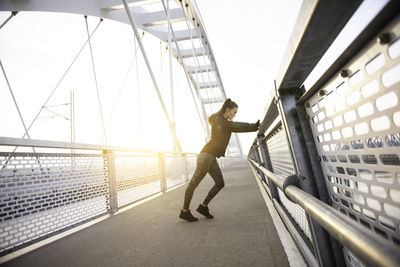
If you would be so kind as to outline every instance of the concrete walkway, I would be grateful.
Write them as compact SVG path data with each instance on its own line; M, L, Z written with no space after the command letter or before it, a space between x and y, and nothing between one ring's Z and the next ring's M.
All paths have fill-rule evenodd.
M182 186L163 195L61 239L7 262L4 266L49 266L53 267L62 266L170 266L289 266L287 258L258 186L246 161L242 161L232 165L223 171L225 186L209 205L210 213L214 215L215 219L207 219L199 214L195 210L214 183L209 174L205 177L196 190L190 207L194 216L198 217L200 221L189 223L178 218L184 195L186 185Z

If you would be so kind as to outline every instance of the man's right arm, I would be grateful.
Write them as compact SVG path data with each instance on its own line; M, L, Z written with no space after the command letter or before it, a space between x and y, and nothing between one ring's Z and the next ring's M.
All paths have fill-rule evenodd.
M259 127L259 121L255 123L238 122L234 121L225 120L220 118L216 118L216 120L217 126L221 126L225 128L227 128L232 132L248 132L257 131Z

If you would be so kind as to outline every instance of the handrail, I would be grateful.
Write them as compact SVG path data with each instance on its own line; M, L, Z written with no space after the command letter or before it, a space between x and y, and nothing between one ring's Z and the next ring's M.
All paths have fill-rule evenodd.
M0 137L0 146L10 146L33 147L51 148L68 149L93 150L111 150L123 152L132 152L155 153L180 154L190 155L194 155L199 154L192 152L178 152L159 150L154 150L138 148L121 147L109 146L104 146L92 144L75 143L56 141L45 140L33 139L26 139L7 137Z
M336 239L348 248L364 262L372 266L399 266L400 262L400 256L399 249L397 249L389 242L378 235L360 228L359 225L352 221L347 217L343 215L335 209L316 198L293 185L288 185L284 190L284 179L273 173L252 159L248 159L251 163L261 171L288 196L297 204L304 208L307 213Z

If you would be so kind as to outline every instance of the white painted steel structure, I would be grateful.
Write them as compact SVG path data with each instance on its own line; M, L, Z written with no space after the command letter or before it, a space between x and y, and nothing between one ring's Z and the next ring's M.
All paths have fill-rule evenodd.
M0 29L19 12L29 11L74 13L84 15L88 39L51 93L42 108L46 108L49 100L85 46L89 44L91 54L93 73L96 80L96 73L91 46L91 37L105 18L132 25L139 48L142 54L173 136L174 151L160 151L106 146L102 146L91 144L79 144L74 141L73 111L71 107L71 143L31 139L29 133L31 127L39 115L39 111L32 123L26 126L21 115L25 132L22 138L0 137L0 146L15 148L12 152L0 151L0 257L13 251L106 214L115 214L120 208L155 194L166 191L188 181L194 172L197 154L183 152L175 133L174 94L174 85L172 81L172 56L176 59L184 70L188 84L202 124L207 133L207 141L210 137L210 130L207 121L208 116L217 111L226 98L225 92L215 59L202 20L195 3L188 1L142 0L130 1L112 1L92 0L84 1L9 0L0 2L0 11L10 11L12 15L1 25ZM170 81L172 115L167 109L146 53L139 30L150 33L165 43L169 49ZM236 133L227 150L227 157L218 159L221 168L243 156ZM102 18L95 28L90 34L86 16L93 16ZM99 92L97 91L98 101L104 134L102 138L106 138L105 125L102 114ZM16 147L31 147L34 153L16 152ZM173 30L178 22L184 23L186 29ZM3 75L7 79L7 75L2 65ZM13 94L11 87L8 83L9 91ZM15 100L15 105L18 110L18 104ZM151 5L150 12L146 8ZM181 42L190 43L185 46ZM73 96L71 91L71 106Z
M171 189L188 182L195 170L197 154L168 151L156 151L122 147L101 146L89 144L84 144L0 137L0 146L13 146L34 147L40 149L47 148L49 152L28 153L24 152L0 152L0 257L86 222L92 221L106 214L114 214L122 208L159 193L164 193ZM218 162L223 170L228 164L238 161L237 157L218 158ZM71 153L71 149L76 149L77 153Z
M261 180L276 209L299 247L309 266L399 266L400 230L400 132L400 17L398 11L400 6L398 1L388 1L374 18L336 59L313 85L305 91L304 82L313 69L360 5L362 1L309 1L304 1L273 89L267 101L264 118L249 154L249 160L257 179Z
M195 91L194 102L199 104L201 110L202 122L207 132L207 141L210 137L210 130L207 121L208 116L217 111L226 98L226 94L214 55L199 11L194 1L137 0L133 1L99 0L80 1L76 0L68 1L56 0L52 1L40 0L23 1L6 0L0 2L0 11L20 12L24 11L59 12L80 14L109 19L132 25L136 34L137 40L140 46L141 41L138 35L138 29L151 34L167 44L171 54L181 65L184 70L192 95ZM227 149L227 155L234 156L242 156L242 151L238 137L235 133ZM166 109L162 96L158 93L159 98L173 135L175 137L174 107L171 116ZM178 23L185 23L186 27L173 30ZM147 62L145 47L141 45L142 54ZM172 105L174 102L173 85L171 81L171 87ZM158 85L153 76L153 82L156 91L158 92ZM174 138L174 144L180 149L179 142ZM147 63L148 69L152 77L151 65ZM183 45L183 42L189 43L189 48ZM123 1L128 8L124 8Z

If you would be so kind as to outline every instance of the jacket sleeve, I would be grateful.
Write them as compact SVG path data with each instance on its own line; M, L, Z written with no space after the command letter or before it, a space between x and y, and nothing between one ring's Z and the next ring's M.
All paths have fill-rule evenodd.
M256 131L258 130L257 127L256 123L252 123L238 122L220 119L221 118L216 118L215 120L215 124L216 122L218 128L221 127L229 129L232 132L249 132Z

